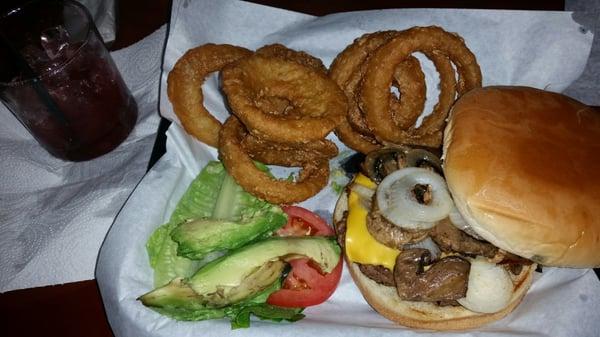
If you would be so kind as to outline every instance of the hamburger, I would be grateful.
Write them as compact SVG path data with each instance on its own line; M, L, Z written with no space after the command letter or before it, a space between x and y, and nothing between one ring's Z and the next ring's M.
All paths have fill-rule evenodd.
M362 170L347 187L338 200L334 213L334 223L351 275L367 302L384 317L408 327L439 330L450 330L474 328L503 318L517 307L530 287L535 270L543 266L586 268L600 266L600 112L563 95L525 87L487 87L473 90L461 97L452 108L445 132L441 160L431 151L405 147L385 148L369 154L362 165Z

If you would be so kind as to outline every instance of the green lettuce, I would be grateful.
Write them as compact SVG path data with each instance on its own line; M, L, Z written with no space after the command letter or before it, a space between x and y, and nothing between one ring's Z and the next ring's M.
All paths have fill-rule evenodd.
M210 257L209 253L227 251L269 236L287 222L287 217L279 206L270 204L247 193L229 176L221 163L210 161L192 182L178 203L168 222L157 228L148 239L146 246L150 264L154 271L154 286L170 294L166 298L164 293L156 292L150 297L142 296L140 300L159 313L177 320L194 321L223 318L230 318L232 328L249 327L251 314L265 320L281 321L295 321L303 317L301 308L281 308L266 304L266 300L271 293L281 288L281 278L266 289L240 302L221 308L208 307L183 281L195 273ZM258 168L268 172L267 166L257 164ZM160 301L161 305L153 305L152 301ZM178 292L181 297L169 296Z
M237 184L231 176L227 175L223 180L213 213L211 218L201 218L181 223L174 228L170 235L172 239L178 243L177 254L192 259L201 259L211 252L230 250L240 247L250 242L271 236L273 232L284 225L287 221L286 215L279 206L270 204L247 193Z
M171 239L170 234L172 230L184 220L194 218L211 217L219 194L222 182L227 174L220 162L210 162L192 182L178 203L168 222L156 229L147 242L146 246L151 266L154 270L154 285L158 287L166 284L176 277L189 277L199 268L199 262L188 259L177 255L177 243Z
M176 277L189 277L198 269L202 261L209 253L234 249L252 241L267 237L287 222L287 217L280 207L259 199L244 191L226 171L220 161L209 162L188 188L178 203L169 221L155 230L149 239L146 246L151 266L154 270L154 285L158 287L166 284Z

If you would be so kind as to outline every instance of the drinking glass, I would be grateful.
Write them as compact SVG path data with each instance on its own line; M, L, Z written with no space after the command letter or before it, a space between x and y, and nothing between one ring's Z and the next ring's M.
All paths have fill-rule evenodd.
M106 48L86 8L78 3L70 0L40 0L28 2L3 14L0 18L0 99L41 145L51 154L64 160L79 161L88 160L107 153L119 145L133 129L137 119L137 105Z

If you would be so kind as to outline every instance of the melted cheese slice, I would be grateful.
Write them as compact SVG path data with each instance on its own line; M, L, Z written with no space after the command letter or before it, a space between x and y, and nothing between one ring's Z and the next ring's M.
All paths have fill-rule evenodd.
M350 189L348 200L348 209L347 226L345 240L345 246L346 254L350 261L362 264L381 265L393 271L396 258L400 251L396 249L390 248L377 241L368 231L366 223L369 210L364 207L359 195ZM353 183L362 185L371 189L375 189L377 185L363 174L358 174Z

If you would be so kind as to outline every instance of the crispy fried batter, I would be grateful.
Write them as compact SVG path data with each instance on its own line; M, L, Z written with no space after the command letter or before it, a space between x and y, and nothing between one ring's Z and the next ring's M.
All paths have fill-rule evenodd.
M279 143L262 140L250 134L242 139L241 144L250 157L262 163L290 167L300 167L303 163L310 162L326 161L334 157L338 154L338 147L332 142L325 139L303 143Z
M218 145L218 134L222 124L204 107L201 86L210 73L221 70L225 66L244 57L249 56L252 52L244 48L230 45L205 44L187 51L177 62L168 76L167 83L167 92L175 113L180 120L186 132L208 145L215 147Z
M441 54L455 63L459 75L458 90L459 94L481 85L481 72L475 57L458 35L449 33L438 27L416 27L398 33L392 40L376 50L369 59L366 73L363 79L360 97L363 110L368 124L379 140L395 143L408 143L432 146L437 146L441 144L443 121L455 97L454 90L455 84L454 71L445 58L440 56ZM389 87L392 82L396 67L414 52L422 52L434 61L440 72L441 86L440 102L434 109L436 113L424 127L422 132L414 129L406 130L395 127L394 123L389 123L390 115L389 107L381 102L387 102L390 95Z
M321 60L303 51L298 51L287 47L281 44L269 44L271 45L266 45L256 50L256 54L269 57L276 57L295 62L308 67L322 73L327 74L327 68L323 64Z
M219 150L220 158L228 172L244 190L267 201L278 204L283 204L299 202L309 198L317 193L328 184L329 173L328 161L303 163L298 179L295 181L283 180L272 177L267 173L258 169L248 154L244 151L241 141L248 132L236 116L230 116L224 124L220 133Z
M271 141L292 143L312 141L322 139L342 121L347 111L347 102L343 93L333 81L323 74L294 62L277 58L254 55L243 59L231 66L225 68L222 72L222 88L235 115L239 118L252 134L262 139ZM282 116L265 113L256 106L255 101L263 97L281 97L287 99L299 114L298 116Z

